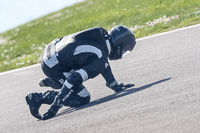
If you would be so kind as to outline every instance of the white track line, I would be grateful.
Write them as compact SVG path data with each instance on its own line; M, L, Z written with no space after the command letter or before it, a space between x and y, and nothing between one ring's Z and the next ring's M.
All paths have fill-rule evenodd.
M178 29L170 31L157 34L141 38L135 40L138 41L139 41L151 38L160 36L176 32L192 28L200 26L200 24L196 24L198 25L194 25L186 27L185 27ZM19 71L24 70L35 67L39 66L41 64L36 64L34 65L33 65L25 67L12 70L6 71L7 72L2 72L1 71L0 76L11 73Z
M41 64L35 64L33 65L21 68L11 70L4 72L0 73L0 76L11 73L16 72L23 70L24 70L35 67L39 66Z
M191 26L185 27L178 29L174 30L161 33L160 33L153 35L141 38L135 40L139 41L151 38L160 36L165 35L167 34L176 32L181 31L192 28L200 26L200 24L195 24L197 25L193 25Z

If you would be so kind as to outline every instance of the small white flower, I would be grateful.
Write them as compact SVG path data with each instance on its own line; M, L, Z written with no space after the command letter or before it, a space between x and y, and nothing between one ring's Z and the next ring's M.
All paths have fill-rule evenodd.
M43 47L39 46L41 47L38 47L38 50L43 50Z
M30 63L30 60L27 60L27 63Z
M8 59L9 59L9 55L4 56Z
M20 28L16 28L15 31L15 32L19 32L20 30Z
M200 12L200 10L199 10L195 12L193 13L195 14L199 14Z
M46 22L45 21L44 25L48 25L50 23Z
M13 47L10 47L10 51L14 50L13 49Z
M4 65L6 65L10 63L6 61L5 62L4 60Z

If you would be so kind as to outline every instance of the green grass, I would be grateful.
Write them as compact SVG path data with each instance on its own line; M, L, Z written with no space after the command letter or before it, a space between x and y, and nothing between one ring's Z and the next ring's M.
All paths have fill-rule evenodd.
M77 4L70 7L65 8L57 12L48 15L28 23L15 28L0 35L0 72L8 70L22 67L41 62L40 61L40 56L46 44L47 44L52 40L56 38L88 28L93 27L99 26L103 27L108 30L115 25L123 24L131 28L137 38L146 36L179 28L200 23L200 0L194 0L191 1L187 0L119 0L87 0Z

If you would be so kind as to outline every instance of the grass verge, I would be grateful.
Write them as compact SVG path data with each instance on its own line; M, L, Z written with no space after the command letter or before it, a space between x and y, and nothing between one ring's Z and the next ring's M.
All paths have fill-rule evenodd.
M115 25L120 25L120 24L128 26L134 33L137 39L138 38L158 33L172 30L187 26L196 24L200 23L200 0L194 0L190 1L186 0L139 0L104 0L106 1L98 0L86 0L86 1L76 4L70 7L65 8L57 12L52 13L48 15L10 30L0 35L0 72L22 67L34 64L40 62L40 56L46 44L55 38L59 37L82 30L87 28L99 26L103 27L108 30Z

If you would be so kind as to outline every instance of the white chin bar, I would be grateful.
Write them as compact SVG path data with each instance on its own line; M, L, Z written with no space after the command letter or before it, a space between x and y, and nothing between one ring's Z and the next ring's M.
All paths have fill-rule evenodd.
M125 57L128 53L129 55L130 51L126 51L126 52L122 54L122 57Z

